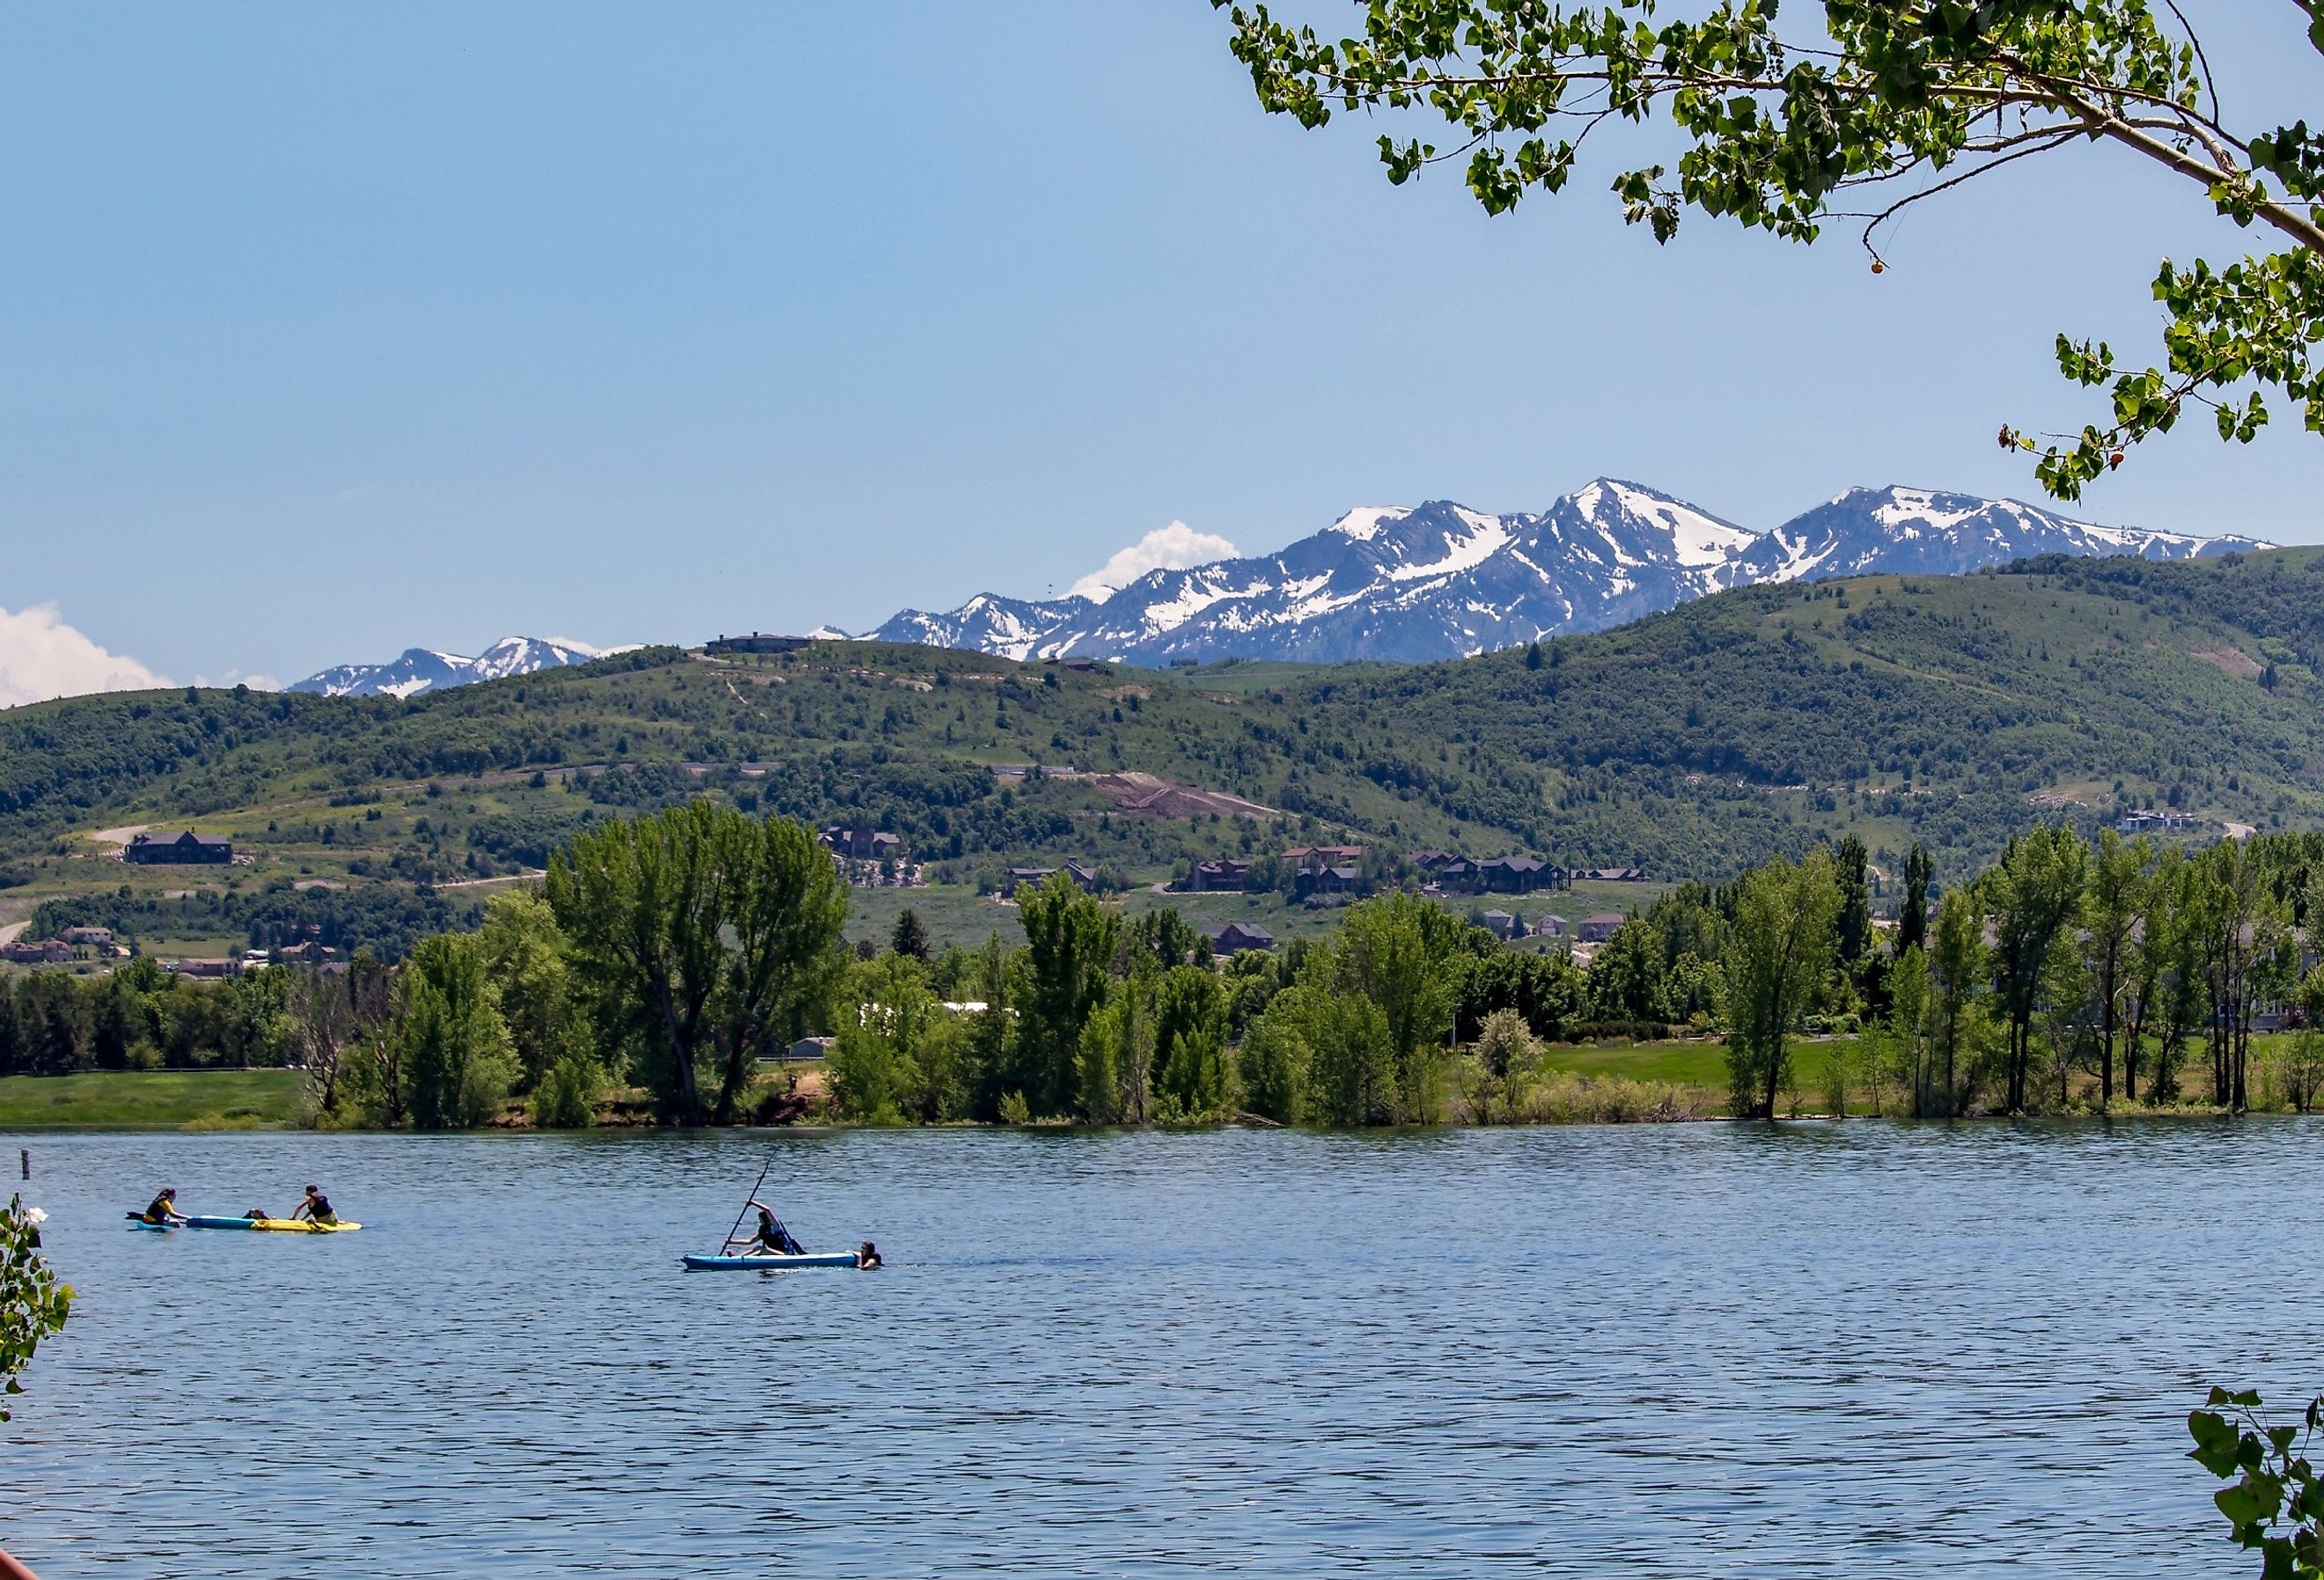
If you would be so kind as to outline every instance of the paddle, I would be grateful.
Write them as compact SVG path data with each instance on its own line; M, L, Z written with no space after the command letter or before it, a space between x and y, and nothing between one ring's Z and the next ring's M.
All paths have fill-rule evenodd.
M735 1235L756 1197L757 1193L771 1167L771 1152L761 1174L749 1193L721 1250L722 1254L733 1245Z

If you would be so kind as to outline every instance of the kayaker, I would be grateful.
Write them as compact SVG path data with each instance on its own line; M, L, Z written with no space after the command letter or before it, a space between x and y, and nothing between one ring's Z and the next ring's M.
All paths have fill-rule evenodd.
M142 1215L142 1221L153 1224L161 1224L185 1222L185 1215L176 1208L174 1187L163 1187Z
M755 1234L744 1240L728 1242L730 1248L738 1244L748 1250L761 1250L770 1254L790 1255L805 1254L803 1249L774 1215L771 1208L753 1199L746 1205L758 1210L758 1223Z
M331 1204L316 1185L309 1184L305 1187L305 1196L290 1215L293 1221L304 1219L318 1226L329 1226L337 1223Z
M856 1257L856 1267L862 1270L879 1270L883 1264L875 1244L868 1239L860 1245Z

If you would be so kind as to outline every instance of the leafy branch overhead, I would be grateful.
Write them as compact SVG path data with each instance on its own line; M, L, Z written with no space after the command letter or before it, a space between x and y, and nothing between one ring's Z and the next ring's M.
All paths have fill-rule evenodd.
M2221 438L2248 441L2269 419L2262 392L2273 388L2302 407L2309 429L2324 433L2324 380L2313 355L2324 329L2324 235L2313 209L2324 180L2324 134L2305 125L2231 130L2203 46L2174 1L2017 0L1824 0L1822 26L1778 36L1776 0L1729 0L1698 21L1659 20L1654 0L1566 8L1545 0L1369 0L1359 35L1328 41L1311 26L1277 21L1268 5L1212 0L1231 13L1233 53L1250 68L1262 106L1314 129L1358 108L1442 119L1449 142L1382 134L1378 144L1391 181L1402 184L1433 163L1463 162L1468 187L1489 213L1506 212L1530 190L1558 192L1600 128L1667 116L1689 141L1674 171L1660 163L1623 170L1611 183L1628 220L1669 241L1687 208L1809 243L1833 219L1856 221L1877 273L1881 227L1906 208L2015 162L2095 141L2128 152L2202 187L2219 214L2241 227L2262 226L2290 245L2221 266L2163 263L2153 289L2168 314L2162 366L2129 367L2105 344L2058 339L2061 371L2081 385L2111 387L2113 420L2040 443L2005 426L2003 445L2039 451L2043 484L2068 500L2120 460L2125 447L2172 428L2190 402L2213 411ZM2324 3L2297 0L2310 45L2324 52Z

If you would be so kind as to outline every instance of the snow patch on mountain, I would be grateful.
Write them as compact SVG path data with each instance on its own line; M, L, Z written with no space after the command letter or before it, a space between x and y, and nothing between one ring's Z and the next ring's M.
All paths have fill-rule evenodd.
M420 693L591 661L609 651L567 640L512 636L496 642L475 657L420 648L407 649L397 660L379 664L345 664L325 670L285 688L290 691L337 696L390 696L404 699Z

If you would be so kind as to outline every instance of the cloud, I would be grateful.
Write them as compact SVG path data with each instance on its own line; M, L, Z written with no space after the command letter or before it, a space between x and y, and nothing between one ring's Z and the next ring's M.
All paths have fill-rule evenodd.
M75 628L62 622L56 605L43 603L13 613L0 608L0 707L102 691L164 688L172 683L133 658L110 652Z
M282 683L273 676L229 669L222 678L213 678L206 674L197 674L193 682L195 686L205 688L229 688L239 683L254 691L276 692L282 689Z
M1182 521L1174 521L1166 527L1149 532L1137 543L1118 551L1100 569L1080 579L1068 589L1068 593L1101 600L1148 571L1159 568L1185 568L1238 555L1234 544L1222 537L1195 531Z

